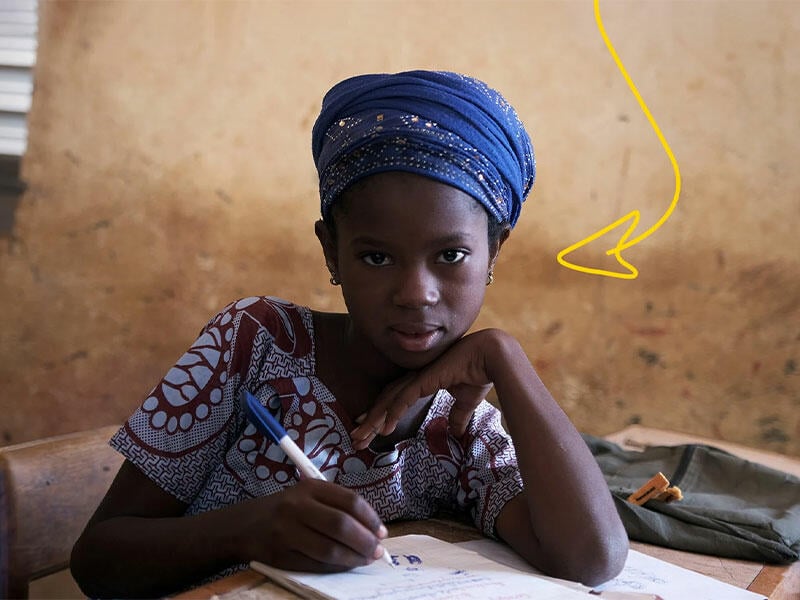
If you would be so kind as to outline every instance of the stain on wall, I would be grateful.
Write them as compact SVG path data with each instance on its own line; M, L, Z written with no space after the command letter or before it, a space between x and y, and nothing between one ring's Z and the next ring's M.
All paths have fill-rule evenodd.
M601 435L633 423L674 429L800 456L800 192L800 172L792 167L800 134L795 101L800 91L800 11L787 2L603 2L604 25L679 160L685 185L676 212L658 232L625 254L641 271L636 281L611 280L566 270L555 261L557 252L636 208L643 213L639 233L663 215L673 195L672 167L596 32L591 2L386 2L41 2L38 64L23 176L29 185L0 248L0 445L123 421L193 340L202 325L231 299L252 294L273 294L322 309L342 308L336 289L330 287L312 227L318 211L309 133L323 94L335 81L359 72L441 67L476 75L504 92L531 130L537 154L538 183L500 259L479 325L507 328L519 337L543 379L581 430ZM615 269L608 239L579 250L570 260Z

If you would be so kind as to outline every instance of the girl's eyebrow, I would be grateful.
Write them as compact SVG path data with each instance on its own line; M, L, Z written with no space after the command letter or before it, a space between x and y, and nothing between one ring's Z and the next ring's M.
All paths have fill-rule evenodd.
M438 238L433 241L433 245L440 245L444 246L449 245L456 245L471 242L474 238L473 234L466 232L457 232Z
M385 245L385 243L375 238L367 236L359 236L350 240L350 246L368 246L379 247Z
M429 245L434 246L449 246L469 243L474 240L474 235L467 232L455 232L433 239ZM364 246L380 247L384 246L388 243L382 240L369 236L357 236L350 241L350 246L355 246L359 245Z

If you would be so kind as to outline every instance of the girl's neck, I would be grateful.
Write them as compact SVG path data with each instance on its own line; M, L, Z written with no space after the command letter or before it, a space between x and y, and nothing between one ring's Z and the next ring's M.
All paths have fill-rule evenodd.
M378 394L386 385L402 376L406 371L388 361L370 345L365 343L354 333L348 314L313 312L315 345L315 357L317 376L331 391L354 418L369 408Z
M405 374L406 370L390 362L354 331L349 315L345 313L320 313L314 312L315 335L317 343L317 354L323 353L325 361L332 360L341 368L356 373L365 380L373 384L383 386Z
M359 336L355 331L351 320L348 315L343 315L346 325L343 349L351 361L352 367L360 372L370 381L382 387L405 374L407 370L389 361L368 342Z

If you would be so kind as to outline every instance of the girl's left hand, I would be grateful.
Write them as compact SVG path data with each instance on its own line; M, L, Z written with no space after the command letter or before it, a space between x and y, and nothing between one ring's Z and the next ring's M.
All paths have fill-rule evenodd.
M464 336L433 362L418 372L411 372L390 384L382 391L358 427L351 432L354 449L360 450L367 447L377 435L388 435L393 432L404 413L423 397L431 395L442 389L447 389L455 400L449 419L451 431L457 438L464 434L475 409L486 396L493 385L491 364L501 356L505 346L504 341L509 335L497 329L487 329Z

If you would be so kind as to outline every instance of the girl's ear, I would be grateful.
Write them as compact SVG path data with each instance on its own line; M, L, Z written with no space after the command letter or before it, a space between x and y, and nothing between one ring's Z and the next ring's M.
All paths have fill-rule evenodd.
M503 228L497 240L489 250L489 270L493 270L501 248L510 235L511 229L507 226Z
M315 224L315 233L321 245L327 268L333 274L338 272L338 254L337 254L335 237L329 226L322 220L318 220Z

